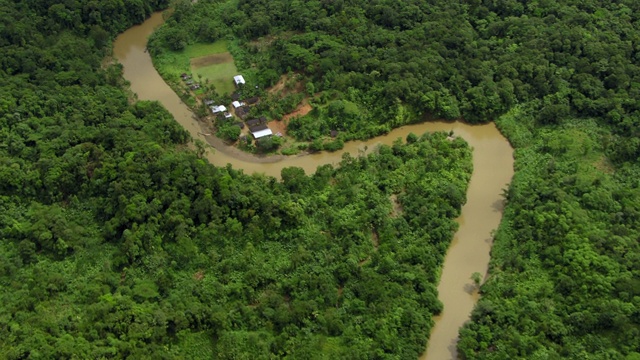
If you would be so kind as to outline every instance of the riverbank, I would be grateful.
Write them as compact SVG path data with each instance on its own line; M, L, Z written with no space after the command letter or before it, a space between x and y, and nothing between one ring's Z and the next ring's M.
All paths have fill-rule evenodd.
M354 141L346 143L344 149L333 153L322 152L299 156L259 157L225 145L221 140L207 134L188 108L160 77L153 66L149 54L144 52L147 37L162 21L161 14L154 14L147 22L132 28L119 36L114 45L115 56L123 66L124 76L131 84L131 90L138 94L138 99L159 101L172 113L175 119L197 139L204 141L216 150L207 154L208 161L217 166L225 166L229 164L248 173L261 173L279 178L282 168L294 166L304 169L307 174L313 173L318 166L325 164L338 164L346 152L352 155L365 154L381 144L391 145L398 138L405 139L409 133L421 134L427 132L450 131L466 140L473 148L473 172L462 214L457 220L460 226L446 256L438 289L440 299L444 305L444 310L436 322L425 358L435 360L456 358L455 345L459 328L466 322L478 296L468 289L476 287L470 277L475 272L486 274L491 246L491 232L498 227L501 217L502 193L513 175L513 152L507 140L502 136L493 123L482 125L471 125L459 122L432 122L402 126L383 136L376 137L366 141Z

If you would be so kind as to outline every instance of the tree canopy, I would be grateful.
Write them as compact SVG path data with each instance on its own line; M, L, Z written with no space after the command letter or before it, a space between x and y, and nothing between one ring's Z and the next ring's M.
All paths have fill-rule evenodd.
M517 104L529 103L535 106L539 123L557 123L563 119L597 117L613 125L615 131L635 131L628 128L638 115L640 100L635 84L640 73L635 48L638 41L637 25L640 9L637 1L566 1L525 3L517 1L331 1L241 0L237 2L181 2L171 20L159 31L159 35L182 29L190 42L209 41L199 29L205 26L215 28L218 35L235 39L234 56L238 65L250 78L263 87L272 86L278 78L271 74L299 73L313 90L312 102L317 111L293 122L305 135L326 136L328 129L344 131L346 138L367 138L427 116L449 119L463 118L471 123L491 121L504 114ZM346 101L352 105L349 115L333 111L331 107ZM159 41L151 44L153 50L159 51L168 46Z
M0 353L2 358L311 358L319 356L350 359L417 358L441 305L434 286L460 210L471 170L471 151L463 140L448 141L445 134L415 135L362 157L345 156L339 167L325 165L309 176L296 167L282 170L282 180L212 166L185 147L190 137L157 102L133 102L117 65L104 60L112 36L169 4L165 1L0 1L0 232ZM340 130L345 139L369 137L427 115L476 122L494 120L516 148L516 175L507 190L504 221L496 232L490 274L470 323L460 332L459 352L466 359L632 359L640 356L639 224L638 55L640 4L636 1L414 1L202 1L177 1L172 17L158 32L154 51L179 48L184 43L230 38L234 57L248 80L270 87L284 73L299 74L315 111L292 122L292 130L317 141L329 130Z
M0 298L0 357L10 359L33 358L309 358L321 353L342 358L415 358L422 350L435 316L441 309L434 284L447 247L453 235L471 171L471 152L464 140L448 141L445 134L412 135L410 144L384 146L362 158L346 156L338 167L327 165L308 175L296 167L282 170L282 181L260 175L249 175L229 167L216 169L185 146L190 137L158 102L133 102L121 77L121 66L104 61L105 47L117 32L143 19L153 9L166 5L152 2L59 3L1 1L3 31L11 33L21 26L29 37L2 36L0 88L0 121L3 140L0 150Z
M539 358L616 359L640 357L637 279L639 266L637 205L640 201L638 174L639 59L637 55L640 6L637 1L460 1L309 1L305 2L242 0L236 6L226 5L227 15L217 19L221 32L236 39L238 59L245 59L243 68L265 87L273 84L260 76L271 72L300 74L312 90L312 113L290 121L290 133L302 140L313 141L336 129L346 138L366 138L426 116L481 122L494 120L516 148L516 174L505 196L507 203L503 223L496 233L490 276L471 321L462 331L458 350L465 359ZM198 15L170 23L168 27L188 26ZM193 5L193 14L215 5Z

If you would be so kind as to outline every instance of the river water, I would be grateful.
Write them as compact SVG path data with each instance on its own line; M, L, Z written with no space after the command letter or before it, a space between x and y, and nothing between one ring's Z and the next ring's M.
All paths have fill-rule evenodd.
M388 134L365 141L347 142L343 150L331 153L324 152L300 156L259 157L225 145L202 129L190 110L163 80L156 71L146 50L147 37L163 22L162 13L154 13L145 23L133 27L119 35L114 44L114 56L123 66L124 78L130 82L131 90L142 100L156 100L162 103L173 115L176 120L196 139L200 139L214 147L207 154L208 161L217 166L225 166L229 164L248 173L261 173L279 178L283 167L295 166L303 168L307 174L313 173L318 166L329 163L337 165L346 151L354 156L371 150L381 144L390 144L398 138L405 139L409 133L420 134L437 131L453 131L455 135L463 137L473 148L473 162L474 168L467 194L467 200L457 221L460 226L446 255L438 288L439 298L444 304L444 311L437 317L426 351L419 359L436 360L457 359L456 346L459 328L467 321L478 297L471 275L475 272L487 274L491 244L491 231L497 228L502 215L502 189L506 187L513 174L513 151L508 142L496 128L493 123L484 125L470 125L459 122L431 122L405 126L395 129Z

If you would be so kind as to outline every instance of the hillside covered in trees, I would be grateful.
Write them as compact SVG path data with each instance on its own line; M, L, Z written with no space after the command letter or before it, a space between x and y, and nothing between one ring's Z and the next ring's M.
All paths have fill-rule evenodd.
M185 2L176 7L176 15L158 34L157 51L165 51L172 36L181 36L184 43L207 41L199 30L206 24L213 39L223 38L235 40L234 57L247 76L264 87L272 85L283 72L302 75L315 110L290 123L290 133L307 140L325 136L331 130L341 130L345 139L370 137L392 127L425 118L463 118L470 122L495 121L516 148L516 175L505 195L507 205L503 223L496 233L490 276L471 322L462 332L458 350L464 358L501 359L631 359L640 357L640 250L638 242L640 192L638 160L640 153L640 2L631 0L612 1L470 1L287 1L241 0L237 2L200 2L193 6Z

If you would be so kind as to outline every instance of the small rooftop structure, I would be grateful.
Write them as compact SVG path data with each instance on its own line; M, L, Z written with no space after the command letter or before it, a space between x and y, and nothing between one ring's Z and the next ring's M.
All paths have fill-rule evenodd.
M205 99L204 102L205 105L210 106L214 104L214 100L210 99Z
M229 119L233 117L233 115L228 112L224 112L224 118Z
M233 100L232 105L235 107L233 108L238 108L245 105L245 103L244 102L234 101Z
M257 126L263 124L263 122L259 119L251 119L246 121L247 126L252 127Z
M219 113L222 112L226 112L227 110L227 108L223 105L219 105L215 106L211 106L210 108L213 114Z
M273 134L271 130L267 128L267 129L255 132L252 133L253 137L256 139L262 138L267 136L271 136Z
M259 125L252 127L249 129L255 139L258 139L263 137L272 135L273 134L271 130L267 127L269 126L262 124L264 125Z
M234 81L236 85L244 85L246 83L242 75L237 75L235 76L234 77Z
M249 129L252 132L262 131L263 130L268 129L268 126L264 124L259 124L261 125L250 126Z
M241 107L235 109L235 112L237 116L244 120L248 115L250 110L249 108L245 106L241 106Z
M255 104L259 101L259 97L252 97L245 100L245 102L246 104L251 105Z

